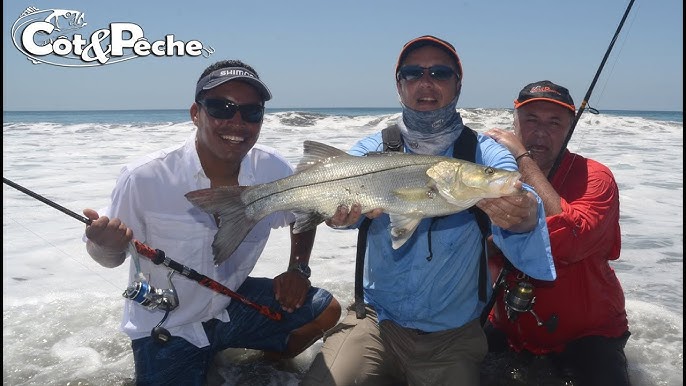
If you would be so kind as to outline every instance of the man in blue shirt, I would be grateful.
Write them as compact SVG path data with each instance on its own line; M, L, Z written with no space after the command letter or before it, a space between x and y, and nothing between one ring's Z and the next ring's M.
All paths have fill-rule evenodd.
M401 248L393 249L389 235L389 216L378 209L365 214L372 220L368 233L363 285L366 317L359 319L353 309L325 340L323 346L303 380L303 385L379 385L390 384L431 385L478 385L479 367L487 351L486 339L478 319L488 299L479 295L479 273L484 243L475 215L468 211L442 217L424 219L410 238ZM396 68L396 86L404 109L397 123L405 146L400 150L408 153L452 156L456 140L466 130L456 107L462 84L462 66L454 47L449 43L432 36L422 36L407 43L401 51ZM481 200L477 205L489 218L494 242L516 267L531 276L543 280L554 280L555 276L543 206L540 199L529 186L523 185L526 195ZM475 163L516 171L517 164L511 152L490 138L477 133ZM350 208L341 208L327 224L334 227L357 227L361 222L360 206L354 205ZM360 156L384 149L382 134L378 133L356 142L349 153Z

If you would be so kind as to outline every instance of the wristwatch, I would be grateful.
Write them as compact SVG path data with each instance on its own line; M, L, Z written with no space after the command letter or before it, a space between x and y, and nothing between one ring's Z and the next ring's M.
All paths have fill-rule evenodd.
M311 275L311 270L307 263L298 263L289 267L288 271L296 271L303 275L305 278L309 279Z

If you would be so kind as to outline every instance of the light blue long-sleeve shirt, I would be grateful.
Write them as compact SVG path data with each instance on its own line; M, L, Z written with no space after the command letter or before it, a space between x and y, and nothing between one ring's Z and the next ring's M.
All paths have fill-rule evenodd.
M409 240L396 251L392 247L389 232L390 218L386 213L373 220L368 233L363 286L366 302L376 308L379 321L389 319L405 327L431 332L460 327L480 316L485 304L478 297L479 264L482 248L482 236L474 216L466 211L444 217L423 219ZM523 188L534 193L538 202L538 223L532 231L524 233L514 233L495 226L491 226L494 242L515 267L534 278L542 280L555 280L555 271L542 201L530 186L525 184ZM475 159L476 163L509 170L517 170L517 164L510 152L491 138L478 134L478 146ZM350 150L349 154L361 156L370 152L383 150L382 136L380 132L357 142ZM452 157L453 150L452 146L442 155ZM493 292L488 284L488 297Z

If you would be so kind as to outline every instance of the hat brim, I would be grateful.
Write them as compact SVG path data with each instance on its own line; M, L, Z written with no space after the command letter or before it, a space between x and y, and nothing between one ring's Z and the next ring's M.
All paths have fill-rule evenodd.
M264 101L269 101L272 97L271 93L265 84L261 80L248 76L244 76L239 75L231 77L226 77L214 79L210 81L202 87L202 90L208 90L230 81L241 81L249 84L257 89L261 96Z
M538 98L534 98L528 99L522 102L520 102L517 100L514 101L514 105L515 109L517 109L524 105L531 102L538 101L544 101L554 103L564 107L570 110L574 113L576 110L574 105L571 105L554 99L548 98L540 97Z
M463 77L463 71L461 61L454 47L447 42L431 35L425 35L414 39L406 43L401 51L395 66L395 74L397 74L400 67L410 52L422 46L431 45L441 48L449 53L452 57L457 67L457 74L461 80Z

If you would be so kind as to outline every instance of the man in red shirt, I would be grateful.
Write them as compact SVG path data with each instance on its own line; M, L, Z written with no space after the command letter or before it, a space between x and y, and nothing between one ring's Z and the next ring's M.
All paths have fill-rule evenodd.
M516 352L527 352L535 356L548 355L558 372L571 375L580 385L629 385L624 347L630 335L622 287L609 262L620 257L621 236L619 222L619 191L612 172L604 165L563 148L575 116L575 105L567 89L546 80L525 85L514 102L514 133L495 128L486 133L511 151L516 158L524 182L532 186L543 200L557 276L556 281L544 282L528 278L511 267L489 318L490 325L486 327L492 349L496 346L497 337L504 335L510 348ZM560 164L548 181L548 176L560 152L564 152ZM496 269L502 267L503 259L492 259Z

